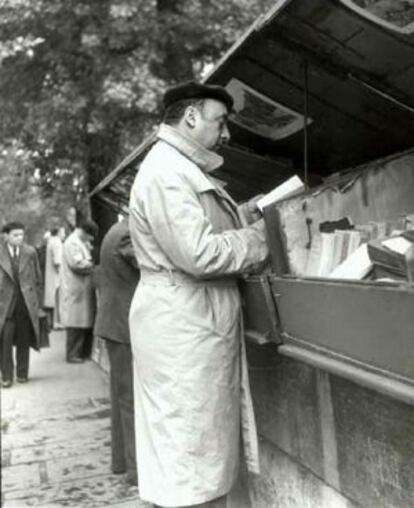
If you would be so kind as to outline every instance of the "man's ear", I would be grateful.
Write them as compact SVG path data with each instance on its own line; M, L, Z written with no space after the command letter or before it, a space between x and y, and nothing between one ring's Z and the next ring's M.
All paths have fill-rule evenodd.
M186 123L189 128L194 128L195 126L196 121L195 112L195 108L192 106L188 106L185 111L184 118L184 119Z

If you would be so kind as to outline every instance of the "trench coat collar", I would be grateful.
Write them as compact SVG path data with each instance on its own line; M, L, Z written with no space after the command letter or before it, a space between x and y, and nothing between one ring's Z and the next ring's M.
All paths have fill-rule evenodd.
M182 154L193 162L204 171L208 173L220 167L224 162L223 157L210 150L206 149L194 140L186 136L170 125L165 124L161 124L157 136L161 140L176 148Z

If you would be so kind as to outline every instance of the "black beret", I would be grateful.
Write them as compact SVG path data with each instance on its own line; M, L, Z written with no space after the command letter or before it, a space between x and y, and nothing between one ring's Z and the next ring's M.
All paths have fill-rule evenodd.
M166 91L163 100L164 108L166 108L178 101L190 99L206 99L208 98L217 100L225 104L230 112L233 106L233 99L229 92L223 87L215 85L208 85L197 83L193 81L188 81L170 88Z

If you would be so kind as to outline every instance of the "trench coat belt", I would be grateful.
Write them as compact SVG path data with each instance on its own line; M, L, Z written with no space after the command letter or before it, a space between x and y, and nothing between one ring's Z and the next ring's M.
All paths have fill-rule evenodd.
M147 284L159 286L190 286L232 288L237 287L237 279L233 278L207 279L198 279L181 271L173 270L150 270L145 268L141 268L140 275L140 284Z

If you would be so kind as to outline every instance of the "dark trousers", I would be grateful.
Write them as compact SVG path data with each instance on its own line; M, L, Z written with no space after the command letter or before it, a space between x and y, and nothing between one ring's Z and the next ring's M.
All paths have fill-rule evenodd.
M134 409L133 386L132 354L130 345L107 340L106 343L110 366L111 421L111 431L112 471L117 472L125 471L132 477L136 477L135 433L134 426Z
M66 328L66 360L71 360L75 358L81 358L85 359L90 357L92 349L92 341L93 339L92 328Z
M0 359L1 372L3 381L13 381L14 375L13 344L15 345L16 351L16 374L18 378L28 378L30 349L30 344L34 342L34 332L30 317L26 309L17 309L11 317L6 319L3 329L0 334L1 350L1 361Z

